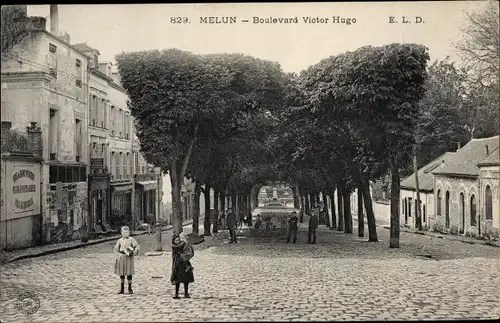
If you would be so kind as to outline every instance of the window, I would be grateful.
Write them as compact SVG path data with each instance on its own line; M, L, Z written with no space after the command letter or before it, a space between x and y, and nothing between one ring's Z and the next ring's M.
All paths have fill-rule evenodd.
M465 196L463 192L461 192L460 195L460 233L463 233L465 229Z
M422 220L425 224L426 220L426 207L427 206L423 205L423 220Z
M49 74L55 78L57 78L57 46L53 45L54 44L49 44L48 66L49 70Z
M129 114L127 113L125 117L125 129L124 131L126 140L127 139L129 139Z
M111 104L110 111L110 118L109 125L111 130L111 132L113 136L116 131L116 126L115 128L116 120L115 122L116 115L115 117L116 111L114 110L116 110L114 106L112 105Z
M133 177L133 154L129 154L129 168L130 176Z
M485 191L485 216L486 220L492 220L492 196L491 187L488 185L487 184Z
M121 139L122 136L123 118L123 111L124 110L120 109L118 115L117 121L118 135Z
M115 152L113 152L111 153L110 164L110 171L113 176L116 176L116 171L115 166L116 164L115 157L116 159Z
M436 208L437 206L437 215L440 216L441 216L442 212L441 207L441 192L442 191L438 190L437 195Z
M116 175L117 179L121 179L121 173L122 153L121 151L118 155L117 153L116 171Z
M78 162L80 161L81 151L81 139L82 135L81 120L79 119L75 119L75 151L76 161Z
M104 99L100 99L99 101L98 112L99 127L104 128L105 128L105 101Z
M408 217L411 217L412 215L412 198L408 198Z
M58 129L57 110L53 109L50 109L49 116L50 116L49 123L49 129L48 134L50 159L55 160L57 156L58 146Z
M89 122L90 120L90 125L95 126L96 126L97 118L96 112L97 108L96 106L97 100L97 99L94 95L90 95L89 99L90 113L90 117Z
M446 228L449 228L450 224L450 193L451 192L447 191L445 197L445 224Z
M49 183L54 184L58 182L66 183L77 182L83 182L87 180L87 170L86 166L78 165L51 165L49 168Z
M128 178L128 167L129 153L127 153L122 156L124 157L123 168L124 178Z
M477 225L476 212L476 200L474 195L472 195L470 201L470 208L471 222L471 226L475 226Z
M76 59L75 67L76 85L76 86L81 88L82 86L82 72L81 61L78 59Z

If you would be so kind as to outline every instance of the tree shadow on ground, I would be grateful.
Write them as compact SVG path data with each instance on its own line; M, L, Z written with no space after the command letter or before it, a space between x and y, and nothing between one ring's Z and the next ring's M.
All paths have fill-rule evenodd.
M356 233L350 234L332 230L322 230L317 233L317 244L307 244L307 232L303 231L299 232L297 244L286 244L286 237L254 237L244 231L237 244L224 244L220 246L213 246L209 248L210 252L221 255L251 256L277 258L281 257L292 258L336 258L345 259L349 258L374 259L418 259L433 261L478 257L494 259L499 259L498 249L485 246L471 245L460 242L433 238L428 236L416 235L401 232L400 241L400 248L389 248L388 244L389 238L388 230L378 229L379 242L368 242L368 237L358 238Z

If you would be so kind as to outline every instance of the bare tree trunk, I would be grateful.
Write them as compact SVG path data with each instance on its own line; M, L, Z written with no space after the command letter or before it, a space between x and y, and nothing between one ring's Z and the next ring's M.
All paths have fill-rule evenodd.
M194 200L193 207L193 214L192 233L198 235L199 235L199 225L200 205L201 186L197 181L195 184Z
M205 187L204 195L205 199L205 208L204 229L204 236L209 236L211 235L210 231L211 227L211 217L210 213L211 209L210 210L211 198L210 193L211 189L210 185L206 184Z
M359 189L361 189L363 198L364 205L366 213L367 219L368 224L369 242L378 242L378 237L376 229L376 223L370 191L369 180L365 179L362 173L360 173L360 180L361 184Z
M328 207L328 202L326 193L323 192L322 194L323 202L323 209L326 219L325 218L327 227L331 227L329 212Z
M251 197L251 193L249 193L246 197L247 203L247 207L246 211L249 216L248 223L249 227L252 226L252 213L253 209L252 208Z
M390 248L399 248L400 226L399 204L400 196L400 183L399 168L392 159L390 163L391 175L391 207L390 205L391 212L391 216L390 223L391 221L390 232Z
M292 189L294 204L294 208L298 209L299 207L300 209L300 204L299 200L300 196L299 197L298 188L296 184L292 185Z
M214 212L213 227L212 231L213 233L217 233L218 231L218 227L219 211L220 193L217 189L215 190L214 191Z
M179 234L183 232L183 228L182 223L183 222L181 209L181 191L182 185L184 181L184 177L192 152L194 144L197 140L197 136L199 127L198 122L194 127L193 137L188 147L187 146L187 151L183 158L182 165L178 165L179 160L175 159L173 160L170 167L170 174L172 190L172 207L173 227L175 232Z
M177 161L173 161L171 167L170 176L172 189L171 193L172 197L172 216L174 232L180 234L182 231L182 224L183 218L182 220L181 203L181 186L179 182L178 175L179 177L177 166Z
M305 211L306 215L310 216L310 195L308 191L306 191L305 198Z
M332 224L331 229L337 228L337 222L335 200L335 195L334 191L329 194L331 203L332 220Z
M338 219L338 224L337 231L343 231L344 229L344 216L343 199L341 185L337 186L337 201L338 215L339 221Z
M365 225L364 221L363 202L363 198L362 189L358 187L357 192L357 199L358 227L358 236L360 237L364 237L364 229Z
M348 233L352 234L353 232L353 228L352 217L350 201L350 193L348 189L344 186L343 189L343 196L344 216L344 222L345 228L344 233Z
M237 198L236 194L232 194L230 198L231 198L231 207L233 212L236 216L236 219L240 218L239 217L238 211L237 208Z
M221 215L226 213L226 197L225 190L222 190L220 193L220 205Z
M415 206L416 204L416 225L419 231L423 231L422 224L422 218L421 213L420 198L419 181L418 174L417 153L417 148L415 145L413 157L413 162L415 177L416 197Z

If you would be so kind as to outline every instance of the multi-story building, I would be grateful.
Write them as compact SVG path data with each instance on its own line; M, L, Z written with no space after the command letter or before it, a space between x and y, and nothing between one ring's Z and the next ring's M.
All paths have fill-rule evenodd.
M110 63L99 63L99 51L85 44L71 45L68 33L59 35L57 5L51 5L51 30L47 32L45 18L32 17L37 28L12 49L8 56L2 58L2 99L1 103L2 133L2 155L0 244L2 248L28 247L38 243L51 243L80 238L83 232L102 231L125 224L136 226L137 222L151 222L156 216L161 199L158 188L161 184L161 177L142 159L133 127L133 120L127 105L127 93L120 85L119 76Z
M36 28L18 44L2 60L1 70L2 76L2 122L8 123L13 131L21 131L31 124L41 132L39 167L20 157L15 160L2 160L2 169L5 169L7 181L2 183L6 205L2 212L2 227L6 228L2 235L2 246L6 248L31 246L36 243L61 241L78 237L87 213L87 140L85 136L87 132L87 73L88 55L70 46L68 34L60 36L57 27L57 8L51 8L51 32L46 31L45 19L40 17L32 18ZM22 203L8 193L9 179L18 168L25 173L33 173L40 169L39 175L25 177L36 186L24 193L23 201L31 201L31 212L22 212Z

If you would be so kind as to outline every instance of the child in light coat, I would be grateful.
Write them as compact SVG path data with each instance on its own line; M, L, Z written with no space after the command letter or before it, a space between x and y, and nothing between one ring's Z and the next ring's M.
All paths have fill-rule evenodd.
M132 237L130 235L129 227L123 226L121 230L122 237L118 240L114 248L114 252L116 253L117 257L115 261L114 269L114 273L120 277L121 281L121 286L119 294L124 294L124 284L125 276L127 276L128 286L128 293L133 295L132 284L132 277L135 273L134 261L134 257L138 254L140 247L136 240Z

